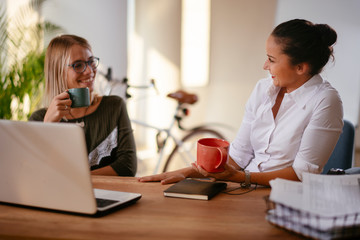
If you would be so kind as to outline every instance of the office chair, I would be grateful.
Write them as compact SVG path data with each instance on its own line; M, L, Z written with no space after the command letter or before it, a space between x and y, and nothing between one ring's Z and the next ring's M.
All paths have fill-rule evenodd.
M330 157L324 168L322 172L322 174L327 174L330 169L332 168L347 169L352 167L353 154L354 150L354 146L355 128L353 124L349 121L348 120L344 120L343 132L342 132L336 145L331 156Z

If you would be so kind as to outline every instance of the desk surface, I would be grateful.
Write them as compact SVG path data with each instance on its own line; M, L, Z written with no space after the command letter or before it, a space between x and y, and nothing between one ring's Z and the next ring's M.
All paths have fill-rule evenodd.
M216 196L210 201L169 198L163 196L163 190L170 186L157 183L139 183L135 178L95 176L92 179L95 188L142 193L142 198L135 204L102 217L98 218L67 214L0 204L0 239L19 239L23 238L30 239L164 239L302 239L288 232L273 226L265 220L265 214L266 206L263 197L271 193L269 188L260 188L244 195L230 195L222 193Z

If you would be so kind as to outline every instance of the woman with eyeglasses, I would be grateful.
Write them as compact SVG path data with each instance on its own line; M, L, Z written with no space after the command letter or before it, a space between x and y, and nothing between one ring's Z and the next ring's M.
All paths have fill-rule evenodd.
M125 103L119 96L99 96L94 93L94 84L99 58L93 56L91 47L87 40L78 36L72 35L63 35L54 38L49 44L46 54L44 72L45 70L45 101L46 108L39 109L32 114L29 119L33 121L56 122L64 122L75 123L79 125L84 129L88 153L89 153L89 163L92 174L107 175L134 176L137 168L136 151L135 143L132 130ZM72 101L67 90L73 88L85 88L89 88L91 105L87 107L71 108Z
M278 25L272 32L266 42L266 52L267 58L262 68L270 73L268 77L259 81L255 87L246 105L245 114L240 128L235 139L230 146L228 163L225 167L225 171L218 173L209 173L195 164L190 167L156 175L138 178L140 182L159 181L163 184L173 183L188 177L212 177L219 180L238 182L247 187L252 183L263 185L269 185L270 180L277 178L300 181L304 172L315 173L320 173L328 160L335 146L342 131L343 123L343 113L342 102L338 93L330 84L319 75L323 68L333 56L333 46L337 39L337 34L328 24L316 24L303 19L293 19Z

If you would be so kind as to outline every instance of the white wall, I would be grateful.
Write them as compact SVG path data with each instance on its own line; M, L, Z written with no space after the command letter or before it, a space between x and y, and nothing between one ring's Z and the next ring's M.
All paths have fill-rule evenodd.
M158 127L167 127L172 119L173 110L176 106L174 101L166 98L167 93L174 91L180 88L180 59L181 37L181 0L131 0L132 12L129 16L132 17L129 32L129 62L128 75L130 84L139 85L149 84L150 79L155 79L157 87L160 95L156 95L154 91L133 91L133 98L128 101L128 110L132 118L144 121ZM155 149L154 135L150 134L145 134L142 128L134 124L135 129L134 133L137 140L137 146L144 144L152 144ZM141 98L139 101L139 95L150 95L150 98Z
M199 108L204 109L205 122L223 122L233 127L237 130L241 123L245 108L245 104L257 81L263 77L267 76L267 72L263 70L263 65L266 58L265 43L273 27L276 7L276 0L212 0L211 12L210 67L210 83L207 89L204 90L203 98L199 104ZM231 137L235 136L236 130Z
M45 19L59 25L65 29L65 33L78 35L87 39L92 46L93 54L100 58L100 63L106 67L112 67L113 71L114 77L121 79L127 75L127 0L47 0L44 5L43 11L43 15Z
M233 126L233 130L227 134L230 139L234 137L242 119L245 103L256 82L267 74L262 68L266 56L265 51L265 42L274 25L273 19L275 18L276 0L255 0L251 1L245 0L211 0L210 51L210 83L207 87L189 88L185 89L199 95L199 102L190 108L191 114L185 124L192 127L196 124L218 122ZM129 74L131 81L143 82L151 78L157 79L162 94L166 95L166 91L171 91L181 87L180 78L180 55L181 51L180 36L181 0L135 0L134 40L129 44L134 45L130 50ZM156 108L150 112L151 106L145 106L148 112L148 120L154 120L154 116L161 116L156 123L168 122L169 112L166 108L167 104L166 100L152 105Z

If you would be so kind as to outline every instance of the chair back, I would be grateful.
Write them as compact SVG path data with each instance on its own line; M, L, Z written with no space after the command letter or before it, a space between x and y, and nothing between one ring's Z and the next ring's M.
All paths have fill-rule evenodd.
M344 120L343 132L342 132L336 145L331 156L330 157L323 170L322 174L327 174L328 170L332 168L337 168L344 169L344 170L352 167L354 148L355 127L354 126L350 121L346 120Z

